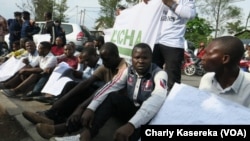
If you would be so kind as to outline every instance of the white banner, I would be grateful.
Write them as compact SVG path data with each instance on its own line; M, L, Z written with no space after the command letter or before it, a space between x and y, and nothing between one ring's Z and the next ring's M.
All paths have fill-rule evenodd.
M142 2L130 8L123 10L120 15L116 17L115 23L112 29L110 29L104 30L105 36L105 42L112 42L116 44L118 46L120 55L130 62L131 54L132 49L135 44L140 43L146 43L150 45L153 50L154 44L155 44L157 35L160 31L160 21L159 21L162 14L163 4L161 0L156 0L158 1L150 1L147 5L146 3Z
M1 65L0 66L0 82L7 80L10 78L17 72L22 68L25 66L25 65L22 60L23 59L17 59L14 57L9 58L6 62L5 62Z

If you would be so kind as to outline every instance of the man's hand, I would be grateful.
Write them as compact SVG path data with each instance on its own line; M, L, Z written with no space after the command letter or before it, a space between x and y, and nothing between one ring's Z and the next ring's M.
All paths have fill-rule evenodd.
M117 141L128 141L129 138L133 133L135 129L133 125L129 123L126 124L121 127L117 129L114 135L114 140Z
M176 0L162 0L163 3L169 7L171 7L175 2L176 4Z
M46 68L42 71L45 73L50 74L51 73L53 69L51 68Z
M83 72L78 71L74 70L73 73L74 77L79 78L81 79L83 74Z
M24 58L23 61L24 64L29 65L29 61L28 58Z
M80 122L81 119L81 116L83 112L83 109L79 107L78 107L68 119L66 123L66 125L72 129L78 129L81 124L81 120Z
M85 127L87 127L91 128L92 126L92 122L94 118L94 111L93 111L90 109L86 109L83 114L81 118L82 125Z
M25 74L23 75L27 74L28 70L25 68L23 68L17 72L20 74Z

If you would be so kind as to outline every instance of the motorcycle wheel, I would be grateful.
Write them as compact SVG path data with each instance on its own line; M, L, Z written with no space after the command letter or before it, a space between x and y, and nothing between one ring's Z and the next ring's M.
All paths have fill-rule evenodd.
M194 75L196 72L196 68L194 64L187 66L184 68L184 74L190 76Z
M204 75L204 71L202 70L197 70L197 73L195 73L199 76L203 76Z

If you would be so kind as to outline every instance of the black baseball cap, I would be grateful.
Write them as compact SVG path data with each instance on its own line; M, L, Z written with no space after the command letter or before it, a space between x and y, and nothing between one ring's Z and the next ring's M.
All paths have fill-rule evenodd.
M16 11L15 13L14 11L14 16L21 16L23 14L20 12Z
M22 14L25 15L30 16L30 13L27 11L23 11Z

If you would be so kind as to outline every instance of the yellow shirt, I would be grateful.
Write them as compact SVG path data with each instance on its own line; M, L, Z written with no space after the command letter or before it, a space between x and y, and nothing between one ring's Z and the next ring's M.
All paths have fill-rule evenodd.
M14 58L20 59L20 58L28 55L28 51L22 48L23 49L16 50L18 51L13 51L5 56L9 58L13 56L16 57Z

